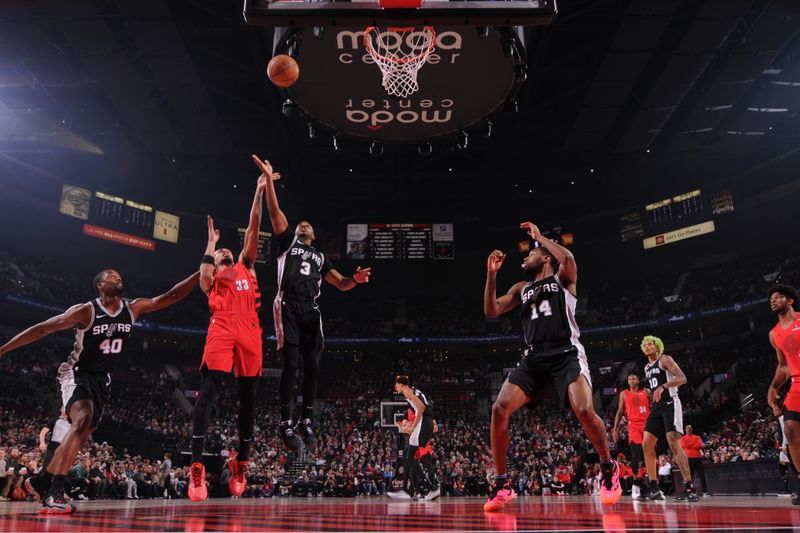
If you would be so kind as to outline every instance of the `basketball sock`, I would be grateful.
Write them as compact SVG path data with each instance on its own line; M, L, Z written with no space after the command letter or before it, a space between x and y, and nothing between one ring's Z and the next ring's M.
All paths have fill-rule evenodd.
M66 488L67 475L54 475L50 487L49 492L49 496L53 496L55 498L61 498L65 494Z
M205 440L205 436L193 436L192 439L191 450L193 463L198 462L202 462L202 456L204 449Z
M498 485L503 485L508 481L508 477L507 474L503 474L499 475L495 475L495 484Z
M315 347L303 354L303 370L304 374L302 387L303 399L302 418L307 418L309 419L313 417L314 405L316 396L320 355L320 349Z
M237 461L243 462L244 461L249 461L249 457L252 440L251 438L240 438L239 449L237 455Z
M299 350L297 346L291 345L286 345L280 351L282 355L283 365L279 385L279 390L280 410L281 420L289 420L292 416L292 399L294 395L296 381L299 365Z

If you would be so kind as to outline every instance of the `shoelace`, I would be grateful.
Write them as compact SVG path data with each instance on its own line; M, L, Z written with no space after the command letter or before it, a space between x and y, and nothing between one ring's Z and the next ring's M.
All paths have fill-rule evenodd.
M201 485L202 483L202 470L199 468L194 468L192 471L192 479L193 485L197 487Z

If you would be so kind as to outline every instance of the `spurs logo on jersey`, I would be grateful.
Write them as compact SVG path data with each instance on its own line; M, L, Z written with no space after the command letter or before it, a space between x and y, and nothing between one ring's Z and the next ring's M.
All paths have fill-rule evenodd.
M423 392L418 389L414 388L413 390L414 394L420 402L424 405L425 409L422 416L433 416L432 405L428 398ZM419 415L418 414L417 409L411 401L412 400L406 399L409 404L414 410L415 416Z
M524 285L521 292L522 303L521 308L523 329L525 341L529 348L533 348L542 343L560 343L578 345L579 331L575 317L577 298L566 290L558 278L554 275L541 280L528 282Z
M661 367L661 354L655 361L645 365L645 376L649 387L653 391L660 386L664 385L675 377L669 371ZM670 387L667 394L662 394L659 404L671 401L678 396L678 391L677 387Z
M114 360L123 350L134 324L133 315L127 300L122 300L120 308L113 314L104 308L98 298L90 302L92 306L92 322L84 329L77 329L72 353L62 367L69 368L77 371L97 373L109 373Z
M285 293L312 299L318 298L322 279L333 267L326 257L312 246L307 245L295 237L291 229L288 229L278 236L280 255L278 259L278 283L279 293Z

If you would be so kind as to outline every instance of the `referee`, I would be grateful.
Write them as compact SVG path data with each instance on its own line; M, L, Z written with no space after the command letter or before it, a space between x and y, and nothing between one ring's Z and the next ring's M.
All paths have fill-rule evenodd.
M311 423L316 393L320 355L324 345L321 316L317 302L322 278L342 291L347 291L359 284L369 282L370 269L358 267L351 277L343 277L324 255L311 245L315 239L313 226L308 221L301 221L292 232L287 220L278 203L274 182L281 178L280 173L274 172L269 162L253 155L252 159L259 168L263 176L267 176L267 205L273 230L279 244L278 271L278 288L273 308L278 351L282 354L283 366L279 388L281 422L279 432L284 446L293 451L299 450L302 440L309 449L315 448L317 441ZM292 426L292 402L299 365L302 360L304 374L302 388L303 403L301 417L296 425Z

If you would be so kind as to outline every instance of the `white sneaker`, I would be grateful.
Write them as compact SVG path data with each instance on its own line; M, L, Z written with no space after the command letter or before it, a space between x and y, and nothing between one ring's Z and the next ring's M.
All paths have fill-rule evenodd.
M399 490L401 491L388 492L386 493L387 497L394 499L405 500L411 500L411 495L404 490Z
M438 497L439 497L441 491L439 487L437 487L429 492L425 497L424 500L427 501L431 501Z
M639 498L641 493L640 488L638 485L633 485L631 489L631 496L634 500Z

